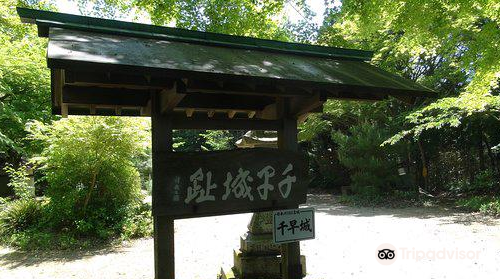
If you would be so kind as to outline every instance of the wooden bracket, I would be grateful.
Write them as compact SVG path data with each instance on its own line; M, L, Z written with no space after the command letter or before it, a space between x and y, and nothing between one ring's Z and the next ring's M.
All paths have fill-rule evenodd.
M185 96L185 94L181 94L177 93L177 86L175 82L174 85L171 89L161 91L160 94L161 113L168 113L173 111L173 110L180 102Z
M296 97L291 99L290 110L290 114L294 116L295 117L300 118L302 115L307 114L322 106L326 101L326 96L325 96L321 94L317 93L310 97Z

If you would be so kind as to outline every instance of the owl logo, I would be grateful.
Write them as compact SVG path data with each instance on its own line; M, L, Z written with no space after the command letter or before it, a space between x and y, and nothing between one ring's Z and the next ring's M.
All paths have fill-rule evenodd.
M378 258L381 260L390 260L394 259L395 255L394 250L386 249L381 249L383 250L378 250Z

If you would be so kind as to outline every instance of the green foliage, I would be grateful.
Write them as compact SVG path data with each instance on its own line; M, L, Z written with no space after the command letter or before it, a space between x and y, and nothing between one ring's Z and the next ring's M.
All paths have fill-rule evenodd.
M144 213L140 191L140 180L139 173L134 166L134 156L144 153L149 143L148 123L138 119L111 117L71 117L46 125L39 122L32 122L29 127L31 139L43 147L40 155L34 159L45 175L49 184L45 194L50 198L33 228L24 227L24 230L12 231L4 231L4 235L8 236L11 244L21 246L31 243L43 245L50 243L58 243L62 241L69 245L75 244L73 240L92 238L107 240L117 236L131 237L149 235L151 216ZM43 243L34 242L36 235L45 235ZM51 239L46 233L52 234Z
M481 212L485 214L490 215L497 217L499 217L500 215L500 198L497 198L497 199L485 204L481 205L480 209L480 213Z
M16 169L9 165L4 168L5 172L9 175L9 181L8 186L12 188L17 198L24 199L34 196L35 191L34 186L29 183L28 171L28 166L24 164Z
M152 235L153 231L153 220L151 212L152 212L151 206L145 203L134 207L133 209L129 211L128 216L122 223L122 238L127 239L135 238L148 237Z
M467 198L463 198L456 201L456 205L465 209L469 211L476 212L480 212L487 215L500 216L500 198L496 197L486 196L472 196Z
M5 207L0 216L0 223L2 227L0 234L4 242L24 249L69 248L86 246L95 241L108 241L116 237L126 238L149 236L152 231L152 219L149 206L143 204L143 197L140 192L140 176L134 161L149 150L149 123L140 119L109 117L70 117L47 125L40 122L33 122L29 124L30 139L40 146L41 153L32 160L44 174L49 185L46 191L47 201L42 204L35 199L27 197L6 202ZM17 171L11 169L12 174Z
M1 0L0 9L0 128L0 162L5 161L17 162L21 156L29 152L29 143L24 140L26 133L24 128L26 123L33 119L45 122L52 120L50 102L50 86L49 71L46 66L45 51L47 44L46 40L38 38L36 27L21 23L15 9L16 6L26 6L25 1ZM33 7L46 9L50 8L41 2Z
M39 201L34 199L18 199L8 203L5 207L0 213L0 236L2 235L15 233L23 231L33 227L38 224L39 221L42 217L42 208L43 204Z
M498 92L500 73L500 63L497 58L500 54L498 46L500 39L500 22L498 1L490 0L475 2L461 0L450 3L437 0L426 1L424 5L420 0L402 1L387 0L372 2L354 0L343 2L341 10L332 12L330 16L333 23L323 28L321 41L336 44L370 48L376 51L373 62L389 70L421 82L439 91L441 97L445 97L430 104L426 104L408 115L406 121L409 127L387 141L393 143L408 135L418 139L422 132L433 129L452 128L459 128L466 119L477 117L488 117L499 114L500 108L500 99Z
M206 141L206 145L208 150L226 150L235 148L235 142L239 139L235 137L235 133L230 131L224 131L215 130L209 131L201 135Z
M132 11L151 20L154 25L173 25L180 28L236 35L241 35L272 39L287 39L287 34L278 23L279 15L283 16L285 0L170 0L166 1L150 0L145 1L139 0L83 0L78 2L84 13L113 18L120 14L126 15ZM89 3L94 7L91 11L86 11Z
M386 128L370 123L362 123L362 124L350 127L347 133L337 132L333 132L332 136L334 141L338 146L338 154L340 162L351 171L352 189L356 193L368 196L375 196L378 194L386 192L396 187L401 182L397 172L397 168L399 155L397 151L394 147L389 148L381 147L380 145L386 137L389 132Z
M457 178L447 185L448 190L454 193L459 194L467 193L470 194L476 194L491 193L498 192L499 188L499 182L496 178L492 170L486 170L477 173L474 178L472 182L465 180L459 179Z

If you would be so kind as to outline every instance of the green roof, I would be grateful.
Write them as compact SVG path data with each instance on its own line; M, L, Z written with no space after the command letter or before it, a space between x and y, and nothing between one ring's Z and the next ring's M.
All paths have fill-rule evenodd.
M240 36L228 35L209 32L194 31L185 29L150 25L75 15L46 11L23 8L18 7L17 11L22 21L26 23L37 23L39 30L39 34L44 37L48 37L48 29L51 27L57 27L65 29L95 32L117 35L121 35L154 39L187 42L247 49L273 51L336 58L359 60L367 61L372 58L373 53L368 51L329 47L314 45L294 43Z
M36 24L40 35L48 38L47 63L52 75L52 99L54 112L64 114L134 114L147 115L150 110L150 92L174 92L175 97L169 96L165 109L190 115L193 111L209 112L209 114L229 112L232 117L244 115L265 119L274 117L272 108L278 97L292 98L297 115L317 110L326 99L381 100L390 95L411 102L417 97L435 97L435 92L415 82L390 73L366 62L371 59L372 52L283 42L140 24L19 8L18 12L23 21Z

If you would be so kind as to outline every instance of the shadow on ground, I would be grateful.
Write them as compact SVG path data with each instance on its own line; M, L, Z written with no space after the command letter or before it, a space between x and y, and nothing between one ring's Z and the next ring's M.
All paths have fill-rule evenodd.
M21 251L7 248L3 249L0 246L0 265L5 268L14 269L23 266L35 266L45 262L70 262L100 255L105 255L111 253L127 252L127 245L103 245L97 247L78 250L64 250L42 251Z
M453 207L447 206L438 206L410 207L406 208L364 207L355 207L342 205L339 201L339 196L327 194L308 194L307 199L307 206L311 206L315 208L316 212L339 216L367 217L382 216L391 216L397 218L413 218L422 219L439 218L442 225L449 224L457 224L470 225L477 223L493 226L500 225L500 220L480 214L474 213L468 213Z

